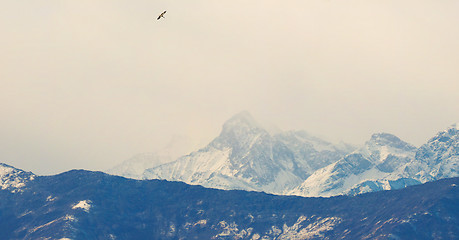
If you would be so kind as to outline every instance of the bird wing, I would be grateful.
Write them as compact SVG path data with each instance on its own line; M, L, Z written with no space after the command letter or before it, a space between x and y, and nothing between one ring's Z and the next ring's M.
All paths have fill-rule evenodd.
M158 21L162 16L164 19L164 14L167 12L165 11L159 15L157 19Z

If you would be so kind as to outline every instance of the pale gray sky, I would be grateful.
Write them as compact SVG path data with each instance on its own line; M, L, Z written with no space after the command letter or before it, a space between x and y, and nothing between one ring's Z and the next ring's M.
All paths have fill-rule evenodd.
M320 0L316 1L294 0L241 0L221 1L187 0L135 1L119 0L79 1L57 0L27 1L0 0L0 161L40 174L52 174L75 168L98 170L110 168L137 153L154 151L165 146L173 135L179 134L209 141L218 134L224 121L242 110L248 110L259 122L278 125L283 130L302 129L330 140L361 144L375 132L390 132L419 147L436 133L459 120L459 0L412 0L356 1ZM156 17L166 9L166 18L157 22Z

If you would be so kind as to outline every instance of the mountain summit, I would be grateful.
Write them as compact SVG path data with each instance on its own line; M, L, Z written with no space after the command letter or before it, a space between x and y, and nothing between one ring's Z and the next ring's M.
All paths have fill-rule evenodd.
M364 147L346 156L337 162L317 171L297 188L290 192L290 194L305 196L330 196L344 194L354 195L367 192L405 188L405 187L446 178L459 177L459 125L455 124L438 133L425 144L417 148L401 140L393 135L384 133L374 134Z
M145 171L144 177L148 179L156 178L169 180L182 181L191 184L197 184L209 187L225 189L238 189L262 191L280 194L298 185L316 170L336 161L345 155L348 151L318 138L310 136L302 131L291 131L272 135L258 124L248 112L242 112L225 121L220 135L203 148L173 162L149 169Z
M228 120L223 124L223 128L222 133L224 133L228 131L233 131L236 129L244 130L255 129L261 129L260 125L258 124L249 112L245 111L244 111L235 115Z
M453 124L453 125L442 131L432 138L425 144L420 147L416 152L415 158L405 168L402 176L413 178L422 182L432 181L444 178L455 177L459 176L459 124Z
M26 172L3 163L0 163L0 189L3 190L8 190L14 193L15 192L19 192L27 183L35 178L35 175L29 172Z
M245 111L235 115L225 122L219 135L204 147L187 155L146 168L144 157L138 161L131 160L130 168L124 170L123 176L128 176L127 171L136 171L137 179L162 179L176 181L213 188L261 191L269 193L308 196L332 196L344 194L353 195L369 192L404 188L408 186L446 178L459 176L459 124L455 124L440 132L425 144L418 148L389 133L374 133L362 147L357 149L345 143L333 144L311 135L304 131L283 131L269 132L249 114Z
M377 190L372 188L360 188L359 184L363 183L370 180L383 178L402 167L411 160L414 156L416 148L391 134L385 133L378 133L372 135L363 147L349 154L336 162L316 171L305 181L298 187L289 193L291 194L305 196L330 196L339 195L351 192L352 194L372 191Z

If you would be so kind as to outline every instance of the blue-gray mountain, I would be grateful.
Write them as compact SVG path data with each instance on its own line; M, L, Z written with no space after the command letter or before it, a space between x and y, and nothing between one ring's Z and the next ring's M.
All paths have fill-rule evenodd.
M263 193L234 190L230 191L210 189L178 182L169 182L162 180L133 180L97 172L75 170L54 176L36 176L32 179L25 175L21 191L0 190L0 239L82 239L86 240L99 239L459 239L459 178L451 178L398 190L363 194L355 197L342 196L329 198L307 198L291 196L276 196ZM9 171L21 171L10 167Z

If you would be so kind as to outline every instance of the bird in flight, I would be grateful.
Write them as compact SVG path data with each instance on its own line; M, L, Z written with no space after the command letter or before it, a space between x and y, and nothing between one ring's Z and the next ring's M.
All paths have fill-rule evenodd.
M166 18L164 16L166 12L165 10L164 12L159 15L157 19L158 20L160 20L162 18Z

